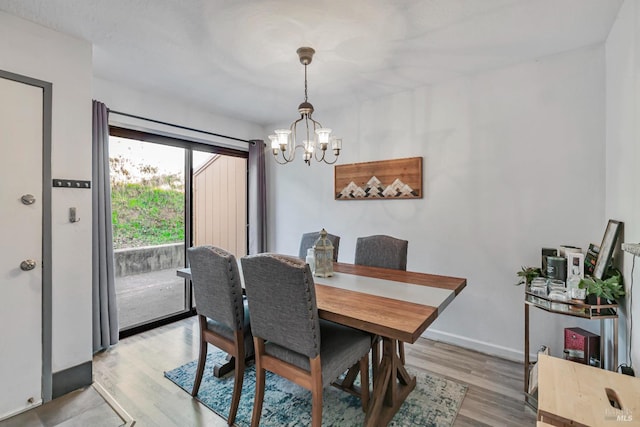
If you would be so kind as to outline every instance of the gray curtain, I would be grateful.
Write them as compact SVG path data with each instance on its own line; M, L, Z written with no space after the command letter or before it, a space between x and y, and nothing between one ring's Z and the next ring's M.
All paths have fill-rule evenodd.
M252 140L249 146L248 169L249 189L248 193L249 215L249 254L258 254L266 251L266 213L267 209L266 188L265 157L265 144L263 140Z
M92 167L92 201L93 217L92 232L93 244L92 256L93 326L93 351L97 352L117 343L119 331L115 290L113 246L110 184L109 173L109 150L108 109L103 103L93 100Z

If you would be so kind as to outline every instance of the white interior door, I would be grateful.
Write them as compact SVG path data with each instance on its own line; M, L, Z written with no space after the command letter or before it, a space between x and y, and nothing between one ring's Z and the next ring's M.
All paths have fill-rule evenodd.
M42 251L42 213L43 89L0 77L0 302L0 419L19 413L42 402Z

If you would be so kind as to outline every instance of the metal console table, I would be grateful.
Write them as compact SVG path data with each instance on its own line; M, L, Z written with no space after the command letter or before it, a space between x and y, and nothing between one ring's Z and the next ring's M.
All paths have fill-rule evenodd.
M600 320L600 329L602 334L604 334L605 328L605 320L611 320L613 323L613 344L612 355L613 363L610 370L615 371L618 362L617 358L618 354L618 304L605 304L597 305L587 304L583 301L574 300L564 301L558 301L532 293L526 290L524 304L525 337L524 348L524 386L525 402L534 409L537 409L537 399L535 395L529 393L529 380L530 372L535 362L530 362L529 329L529 307L534 307L549 312L564 315L593 320ZM604 356L605 342L603 337L600 347L600 363L604 368Z

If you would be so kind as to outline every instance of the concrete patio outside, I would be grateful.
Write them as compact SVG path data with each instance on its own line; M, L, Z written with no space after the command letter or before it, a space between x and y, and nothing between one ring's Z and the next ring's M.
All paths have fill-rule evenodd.
M184 310L185 306L185 279L176 276L176 268L165 269L115 278L115 284L118 308L119 326L122 329Z

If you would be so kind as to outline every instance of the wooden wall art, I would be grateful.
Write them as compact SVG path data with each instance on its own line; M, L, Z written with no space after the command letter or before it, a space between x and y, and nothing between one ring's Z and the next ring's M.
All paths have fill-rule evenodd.
M410 158L336 165L334 173L335 189L335 200L395 199L410 199L423 197L422 186L422 157Z

